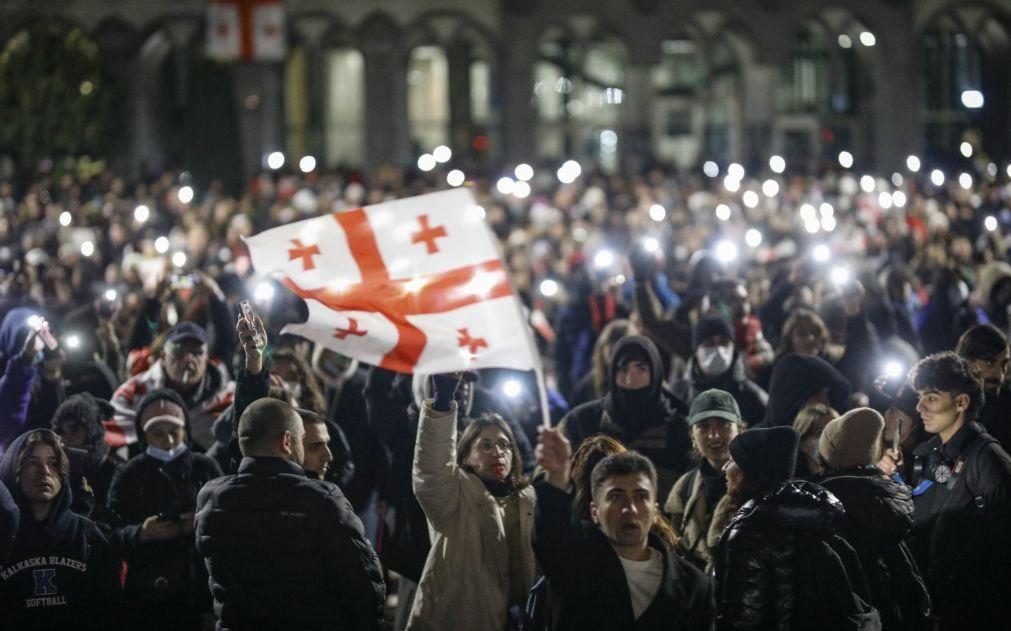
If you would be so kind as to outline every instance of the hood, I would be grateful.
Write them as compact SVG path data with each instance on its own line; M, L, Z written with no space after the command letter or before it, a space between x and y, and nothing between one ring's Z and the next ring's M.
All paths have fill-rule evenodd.
M992 261L984 266L979 272L977 288L979 295L987 306L989 307L991 303L991 294L996 285L1003 279L1011 279L1011 265L1002 261Z
M727 529L732 529L740 522L746 520L768 525L771 530L801 530L824 535L833 534L837 532L846 513L840 500L826 489L818 485L800 480L792 480L785 483L775 491L763 497L747 502L729 524Z
M181 407L183 411L184 421L184 428L186 432L186 444L192 446L192 442L189 409L182 397L176 392L168 388L159 388L149 392L142 397L136 408L135 414L133 420L138 443L142 450L147 447L141 422L142 412L147 406L159 400L165 399Z
M81 450L87 453L83 468L87 470L101 463L108 453L110 448L109 444L105 439L105 428L102 421L112 419L115 412L114 408L108 401L104 401L89 394L75 394L63 402L54 413L51 425L54 430L61 422L76 421L84 427L87 433L87 439Z
M20 354L29 330L27 323L28 318L39 313L35 308L19 307L9 311L5 316L0 324L0 363L5 365L7 360Z
M792 425L796 416L811 396L823 388L828 388L830 405L841 413L846 410L851 388L850 384L840 372L825 360L816 356L796 354L787 354L774 365L770 383L768 405L762 425L767 427L786 425Z
M651 368L651 380L648 388L651 398L657 396L660 390L664 371L662 361L656 345L647 337L639 335L625 336L614 345L609 364L609 374L612 380L618 371L618 360L622 357L631 349L638 349L639 353L647 357ZM622 403L622 388L618 387L610 388L620 408Z
M912 528L913 514L913 503L911 491L908 487L884 476L876 466L827 471L818 482L841 500L846 509L846 513L861 531L875 534L893 541L899 541L905 538Z
M29 437L34 433L49 430L35 430L25 433L15 439L0 459L0 481L6 486L22 514L22 522L25 515L31 515L27 499L22 492L18 479L17 463L18 457ZM68 481L64 481L55 500L55 508L50 514L48 523L53 524L66 514L69 514L72 497Z
M20 520L20 510L4 483L0 481L0 564L4 564L12 546L17 532Z

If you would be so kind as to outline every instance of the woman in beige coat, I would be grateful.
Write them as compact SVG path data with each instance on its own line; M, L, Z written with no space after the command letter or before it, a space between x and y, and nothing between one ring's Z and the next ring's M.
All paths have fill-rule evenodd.
M443 631L455 629L474 631L502 631L507 628L508 608L525 603L527 593L537 576L531 541L535 494L522 474L521 458L507 423L496 415L486 415L470 422L457 443L457 404L451 400L457 381L449 376L435 376L436 399L425 401L421 410L413 469L414 492L428 520L432 543L407 626L408 631Z

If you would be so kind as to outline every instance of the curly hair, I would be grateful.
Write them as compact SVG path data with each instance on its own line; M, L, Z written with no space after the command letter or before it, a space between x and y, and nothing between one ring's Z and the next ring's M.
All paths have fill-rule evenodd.
M801 307L794 309L784 324L778 348L776 354L777 359L796 351L793 346L793 336L797 328L803 325L814 328L820 338L822 348L829 341L830 337L829 331L824 321L820 315L811 309Z
M929 355L916 364L910 373L909 381L917 392L928 390L934 390L956 396L963 394L969 397L969 404L965 412L966 423L975 421L983 404L984 399L983 384L967 360L950 351Z
M511 466L508 481L514 491L522 489L529 485L529 481L523 474L523 462L513 432L502 416L489 412L475 418L465 427L459 439L456 457L457 465L471 473L475 473L466 462L476 441L483 430L489 427L494 427L498 429L506 436L511 446Z

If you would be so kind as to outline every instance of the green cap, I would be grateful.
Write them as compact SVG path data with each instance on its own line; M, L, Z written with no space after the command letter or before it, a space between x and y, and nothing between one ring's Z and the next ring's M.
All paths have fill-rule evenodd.
M719 389L711 389L698 394L691 404L688 421L689 425L693 425L704 420L716 417L739 423L742 421L738 404L730 393Z

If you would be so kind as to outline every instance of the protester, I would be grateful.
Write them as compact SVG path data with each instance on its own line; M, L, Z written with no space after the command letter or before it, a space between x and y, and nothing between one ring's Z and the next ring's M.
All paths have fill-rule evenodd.
M811 480L823 471L824 466L819 453L819 440L827 424L840 415L837 411L826 405L818 403L804 407L798 413L792 427L800 434L799 450L795 476L801 479Z
M163 388L149 391L138 404L135 417L136 433L146 450L126 463L113 479L109 493L108 507L121 519L112 540L126 561L125 606L128 626L152 629L198 628L203 616L211 611L205 571L196 554L193 526L197 494L203 485L222 474L214 460L189 449L189 414L182 397L173 390Z
M114 410L110 403L96 398L89 394L76 394L62 403L52 418L52 430L62 438L64 446L81 450L84 456L79 465L80 473L71 472L70 484L74 494L72 508L77 513L89 516L99 522L108 523L112 518L104 513L112 481L122 465L122 461L112 455L109 444L105 440L105 428L102 422L112 418Z
M28 417L28 410L31 400L31 388L36 375L35 363L41 346L36 333L27 325L27 319L35 315L34 311L27 309L13 309L7 313L0 325L0 362L4 365L3 374L0 378L0 451L24 430Z
M572 520L572 498L569 493L571 445L560 430L543 429L538 449L539 463L546 473L545 481L538 482L533 544L538 562L549 580L555 618L551 628L560 631L594 628L621 629L710 629L713 617L712 582L696 568L676 555L670 546L651 531L658 515L656 488L657 473L650 460L635 452L618 453L605 458L594 467L591 478L591 522Z
M815 481L841 500L846 513L840 535L855 548L869 586L871 603L880 613L883 630L925 630L929 628L930 601L926 586L906 542L912 531L913 501L909 487L889 478L876 465L883 451L882 434L885 424L880 414L868 408L859 408L850 411L827 424L819 439L818 449L826 468Z
M614 437L631 449L638 449L655 464L659 474L658 490L665 498L677 478L690 467L690 440L684 416L688 408L662 385L662 366L657 348L647 337L633 336L623 339L616 344L612 355L610 371L613 381L613 389L602 398L576 407L563 418L559 428L576 448L588 437L601 433Z
M965 331L959 339L955 352L968 362L977 373L983 384L985 401L979 412L978 421L988 433L997 439L1006 452L1011 448L1011 391L1005 385L1008 366L1011 356L1007 338L999 329L992 325L980 324L971 327Z
M678 552L701 569L706 569L713 562L709 541L718 538L729 519L726 479L723 469L730 457L729 444L745 427L736 400L725 391L713 389L701 393L692 403L688 419L693 447L699 463L678 479L663 505L679 538Z
M0 557L0 607L4 629L58 629L67 628L108 631L120 628L121 602L116 561L108 542L94 522L71 511L71 492L69 486L69 462L58 436L50 430L40 429L23 434L12 443L0 462L0 481L10 490L19 513L10 555ZM0 540L0 553L6 552L6 541Z
M607 394L613 381L609 376L610 361L615 344L622 338L636 333L636 329L629 320L617 319L610 322L603 328L595 343L592 358L592 368L576 385L569 402L573 406L601 398Z
M1002 586L1011 583L1011 540L1006 536L1011 524L1011 457L976 421L983 402L983 386L967 361L952 352L930 355L914 367L908 378L920 397L917 409L922 417L925 430L934 436L913 451L921 475L913 479L914 515L912 550L927 582L933 604L935 628L945 630L988 628L996 620L1008 620L1009 602Z

